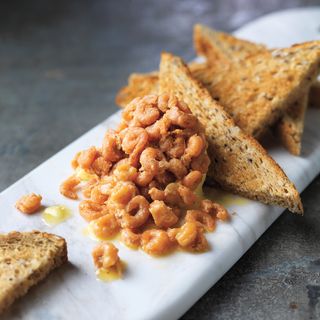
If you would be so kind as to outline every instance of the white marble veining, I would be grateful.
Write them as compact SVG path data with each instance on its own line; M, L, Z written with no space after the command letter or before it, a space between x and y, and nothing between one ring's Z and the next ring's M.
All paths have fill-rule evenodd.
M280 208L267 206L249 200L245 205L236 205L229 208L230 212L236 212L230 223L219 223L215 232L207 235L212 248L209 252L196 255L180 252L165 258L154 259L139 251L132 251L119 244L121 258L129 264L125 279L109 283L104 283L96 280L93 266L90 255L94 242L82 234L82 230L86 224L77 212L77 202L69 200L60 195L58 190L60 182L72 172L69 163L76 152L93 144L99 145L107 127L113 127L120 117L117 113L84 135L0 194L1 216L0 232L37 229L56 233L67 239L70 263L53 273L43 282L31 290L26 296L15 303L8 313L0 318L9 320L18 319L79 319L128 319L132 320L155 319L177 319L209 289L246 251L284 210ZM239 36L265 43L271 46L284 46L295 42L319 38L320 8L291 10L267 16L249 24L236 32ZM270 152L301 191L305 188L320 171L320 110L307 110L306 127L303 142L303 152L301 157L290 156L281 146L271 148ZM65 222L52 228L45 225L40 215L26 216L16 211L13 206L19 196L29 192L42 193L45 205L63 204L72 209L74 215Z

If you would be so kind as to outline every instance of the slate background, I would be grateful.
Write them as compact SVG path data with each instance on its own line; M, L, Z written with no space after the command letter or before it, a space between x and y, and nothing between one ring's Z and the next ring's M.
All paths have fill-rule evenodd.
M188 60L194 57L192 45L192 25L199 22L227 31L231 31L252 20L269 12L292 7L320 5L320 1L309 0L257 1L236 0L160 1L141 0L133 1L87 1L81 0L15 1L0 2L0 191L5 188L118 109L113 102L116 91L126 83L127 76L134 71L144 72L157 69L160 51L166 50L182 56ZM183 316L183 320L202 319L320 319L320 195L320 176L302 194L306 216L301 217L285 212L277 221L221 280Z

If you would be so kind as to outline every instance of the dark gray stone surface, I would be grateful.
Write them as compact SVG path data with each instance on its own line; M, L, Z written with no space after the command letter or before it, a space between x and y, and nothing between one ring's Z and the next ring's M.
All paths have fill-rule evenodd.
M169 50L190 60L194 55L191 41L193 23L200 22L228 31L232 31L243 24L266 13L285 8L320 4L318 0L248 1L244 0L222 1L199 0L195 1L150 1L146 0L126 1L60 1L33 1L6 1L0 3L0 190L5 188L79 136L104 119L117 109L113 102L116 91L126 82L127 75L134 71L148 71L157 68L161 50ZM184 320L197 319L320 319L320 178L318 177L307 189L302 196L306 211L305 217L298 217L285 212L281 217L233 268L198 302L183 316Z

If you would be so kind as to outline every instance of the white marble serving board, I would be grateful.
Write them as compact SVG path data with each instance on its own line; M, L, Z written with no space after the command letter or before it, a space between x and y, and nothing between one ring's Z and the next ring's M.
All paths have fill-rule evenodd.
M13 230L28 230L37 229L55 233L67 238L70 263L51 274L44 282L34 288L23 298L16 302L7 314L0 319L76 319L80 320L123 319L137 320L150 319L169 320L178 318L194 304L210 287L214 285L276 219L283 212L282 208L266 206L249 200L243 205L236 205L229 207L230 212L236 212L230 223L219 223L215 232L207 235L212 248L209 252L197 255L179 252L168 257L155 259L139 251L132 251L119 244L121 258L129 264L124 280L107 283L96 280L90 253L95 243L81 233L86 224L77 212L77 202L69 200L61 196L58 190L60 182L71 173L69 163L76 152L93 144L100 144L106 128L114 127L119 118L119 112L114 115L87 133L0 194L1 214L0 232L5 232ZM269 15L249 24L235 33L240 36L273 46L288 45L295 42L320 38L320 8L291 10ZM320 171L320 110L308 110L307 114L302 156L298 157L291 156L281 147L274 147L270 152L301 191L309 184ZM47 227L42 221L40 215L26 216L14 210L14 204L19 197L29 192L41 193L44 198L44 205L64 204L73 210L73 216L67 221L53 228Z

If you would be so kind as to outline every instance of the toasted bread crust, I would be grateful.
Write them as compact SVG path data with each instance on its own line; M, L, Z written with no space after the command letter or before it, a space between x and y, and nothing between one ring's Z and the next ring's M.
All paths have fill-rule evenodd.
M124 107L136 97L142 97L146 95L153 94L158 94L159 88L158 76L158 72L153 72L146 74L133 73L129 76L128 81L128 85L120 89L116 96L115 100L117 105Z
M197 80L193 76L181 59L165 52L161 58L160 71L160 92L172 93L186 102L191 110L199 119L206 129L206 133L209 144L209 152L212 162L208 175L223 188L237 194L268 204L275 204L288 208L291 212L303 213L303 208L299 194L295 187L282 170L257 141L244 133L224 110L211 96L204 86Z
M270 51L247 57L242 63L234 64L227 64L215 65L200 71L193 73L197 78L202 80L212 96L218 99L239 126L246 132L256 137L260 137L266 128L276 123L288 108L306 92L314 81L319 71L320 53L320 42L315 41L294 46L284 49Z
M266 46L241 39L235 37L227 33L226 33L212 29L200 24L196 24L194 27L194 31L193 35L195 51L197 52L197 54L205 57L210 65L214 65L217 63L230 63L230 61L236 61L240 62L250 56L267 51Z
M128 85L124 87L119 90L116 96L115 101L118 106L123 108L132 101L135 97L142 97L146 95L153 94L158 94L159 90L159 75L157 71L152 72L143 74L139 73L133 73L129 76L128 81ZM200 63L192 62L187 65L191 71L202 70L207 65L204 63Z
M216 65L220 63L233 64L237 64L253 55L266 53L268 50L265 46L240 39L228 34L214 30L202 25L196 25L194 28L194 43L197 53L206 57L210 65ZM284 111L284 114L277 127L277 131L282 141L283 145L287 148L289 152L295 155L299 155L301 148L301 139L303 131L304 116L307 104L307 98L302 96Z
M5 235L0 235L0 314L6 309L18 298L26 294L29 289L43 279L54 269L58 267L67 260L67 248L65 240L58 236L51 234L37 231L27 232L18 232L14 231Z
M280 120L276 127L278 136L281 140L284 147L289 150L291 154L298 156L301 154L301 146L304 124L305 113L308 103L309 94L303 94L288 110Z

